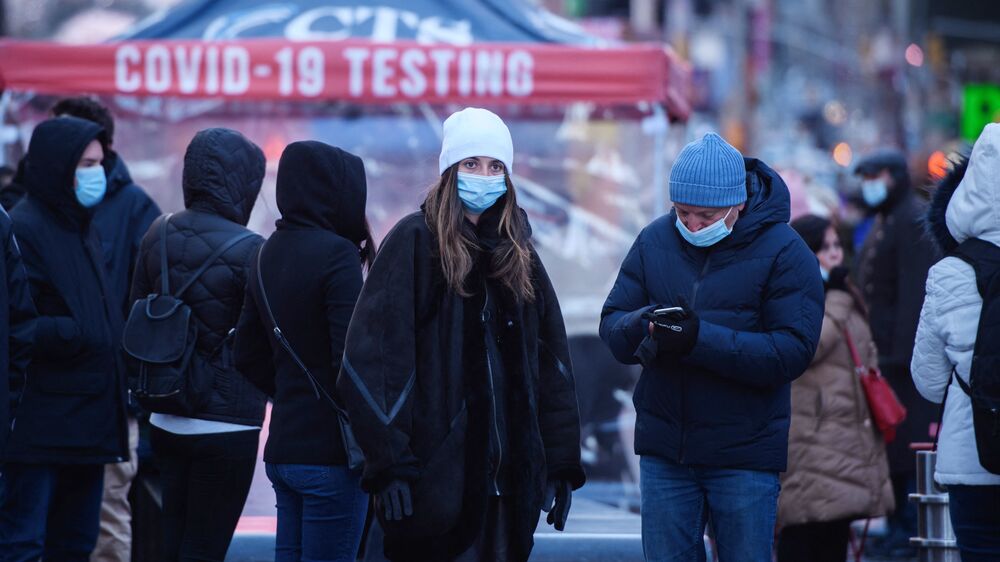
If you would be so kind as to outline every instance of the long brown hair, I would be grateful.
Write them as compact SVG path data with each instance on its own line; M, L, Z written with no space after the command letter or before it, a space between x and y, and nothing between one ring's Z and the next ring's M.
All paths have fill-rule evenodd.
M463 298L471 295L464 285L474 265L473 251L480 249L475 241L464 234L465 210L458 195L457 184L458 163L447 169L425 199L425 210L427 224L436 237L445 279L449 287ZM534 301L534 290L532 282L532 255L526 219L517 204L516 193L509 176L505 174L507 189L504 206L499 224L500 242L492 252L489 277L498 280L522 302Z

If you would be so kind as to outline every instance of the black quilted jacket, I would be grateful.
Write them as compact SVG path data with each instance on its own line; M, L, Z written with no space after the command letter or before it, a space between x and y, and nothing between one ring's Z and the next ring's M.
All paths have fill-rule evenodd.
M265 159L260 149L237 132L217 127L199 132L188 147L184 160L183 187L186 210L175 214L170 219L167 231L167 254L170 287L174 290L182 286L192 272L200 266L213 251L233 237L244 232L265 172ZM226 337L237 323L241 309L250 266L264 239L254 236L238 243L217 259L181 297L191 307L198 330L197 352L212 358L220 368L209 404L196 418L259 426L263 422L265 397L234 368L230 356L231 338ZM155 221L142 241L130 296L130 303L160 289L161 283L160 218Z

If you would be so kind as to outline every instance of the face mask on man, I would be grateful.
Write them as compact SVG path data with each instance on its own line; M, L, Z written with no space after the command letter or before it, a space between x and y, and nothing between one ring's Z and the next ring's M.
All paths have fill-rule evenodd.
M458 172L458 191L461 201L468 211L475 214L481 214L492 206L507 190L506 179L505 175L487 176Z
M107 185L105 172L102 166L99 164L94 166L82 168L77 168L75 174L77 184L75 194L78 201L83 207L88 208L94 207L102 201L105 195Z
M886 200L888 193L887 185L883 179L864 180L861 185L863 198L867 205L872 208L876 208Z
M725 223L732 212L733 208L731 207L724 217L712 224L696 232L690 231L678 217L676 221L676 226L683 238L696 247L708 247L717 243L732 233L732 228Z

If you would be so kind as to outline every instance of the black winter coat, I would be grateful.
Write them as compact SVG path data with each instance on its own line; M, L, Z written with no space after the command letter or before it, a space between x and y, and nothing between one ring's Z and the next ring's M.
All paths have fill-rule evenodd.
M281 157L277 181L277 201L281 216L275 232L262 250L261 260L265 290L277 324L322 388L333 397L348 327L363 282L358 246L364 238L366 187L364 167L359 157L321 143L310 141L290 144ZM273 404L264 459L268 463L334 465L346 464L338 420L332 405L316 394L305 373L277 341L257 284L257 261L251 269L244 306L236 336L235 359L238 368L262 390L273 398Z
M103 133L97 124L71 117L60 117L39 124L31 138L25 176L27 194L10 215L23 256L38 317L33 356L17 417L8 446L7 460L31 463L118 463L127 456L126 399L120 340L123 326L122 295L115 294L107 275L106 263L91 211L78 204L74 192L74 172L87 145Z
M111 152L102 163L106 170L107 180L107 193L95 210L93 221L99 235L108 270L108 277L114 293L122 295L121 307L124 315L128 313L128 298L132 275L142 239L152 223L160 214L160 209L146 193L132 181L128 168L117 153Z
M938 407L919 395L910 375L910 366L920 311L924 302L926 280L929 269L942 256L934 243L925 233L923 221L927 207L908 186L901 186L879 209L872 227L865 240L858 258L857 279L868 307L873 338L879 351L879 367L907 409L907 418L897 430L896 439L887 446L891 472L911 472L915 470L914 455L909 449L910 442L926 442L934 439L928 428L937 421Z
M16 408L27 379L27 370L31 357L37 313L31 299L28 279L19 248L12 230L12 221L6 212L0 211L0 243L3 252L4 268L0 275L0 367L7 372L0 374L0 462L2 462L11 424L16 415Z
M247 232L246 225L265 173L265 159L259 148L237 132L226 129L208 129L198 133L189 145L184 160L183 187L186 210L173 215L170 219L167 232L167 252L170 287L174 291L185 284L189 276L218 248L237 235ZM191 417L237 424L261 426L264 416L265 398L232 364L230 333L237 325L251 265L263 240L257 235L238 243L217 259L181 297L190 306L198 329L196 352L212 360L217 374L208 406ZM130 303L160 290L161 274L160 229L162 218L155 221L142 241L132 286Z
M657 456L683 464L777 472L786 469L790 415L790 383L805 371L812 359L820 337L824 306L824 292L815 256L788 224L790 209L788 189L776 172L756 159L746 159L750 197L730 235L710 248L698 248L688 243L678 234L675 211L654 221L642 231L627 256L603 310L600 333L620 362L636 364L639 345L653 345L643 313L656 305L675 306L686 302L701 320L694 350L682 358L661 358L646 365L633 395L637 413L635 443L636 454Z
M414 516L386 528L385 554L392 559L441 560L465 552L480 531L492 487L489 444L491 401L482 312L486 277L477 267L465 284L475 294L465 299L446 287L436 242L422 211L402 219L389 234L363 288L348 333L344 362L337 385L366 458L363 486L372 491L395 479L410 481L414 499ZM497 310L503 330L497 336L505 370L507 435L505 499L510 507L509 540L510 560L524 560L530 554L547 478L565 479L578 489L586 479L580 463L579 418L565 328L556 296L541 261L533 254L534 302L520 304L506 291L501 291ZM466 235L481 240L498 226L498 203L481 216L478 229Z

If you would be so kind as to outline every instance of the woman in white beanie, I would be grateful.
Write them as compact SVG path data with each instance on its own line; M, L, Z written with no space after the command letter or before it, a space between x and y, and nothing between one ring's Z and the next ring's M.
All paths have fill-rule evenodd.
M376 513L385 532L385 555L392 560L527 560L540 510L549 511L548 521L561 531L568 515L571 493L586 480L580 462L578 411L563 319L551 283L531 243L527 216L518 206L512 178L513 150L510 132L500 118L487 110L471 108L456 112L445 121L438 180L419 211L401 220L387 237L365 285L350 325L338 390L348 406L352 426L367 459L362 485L376 495Z

